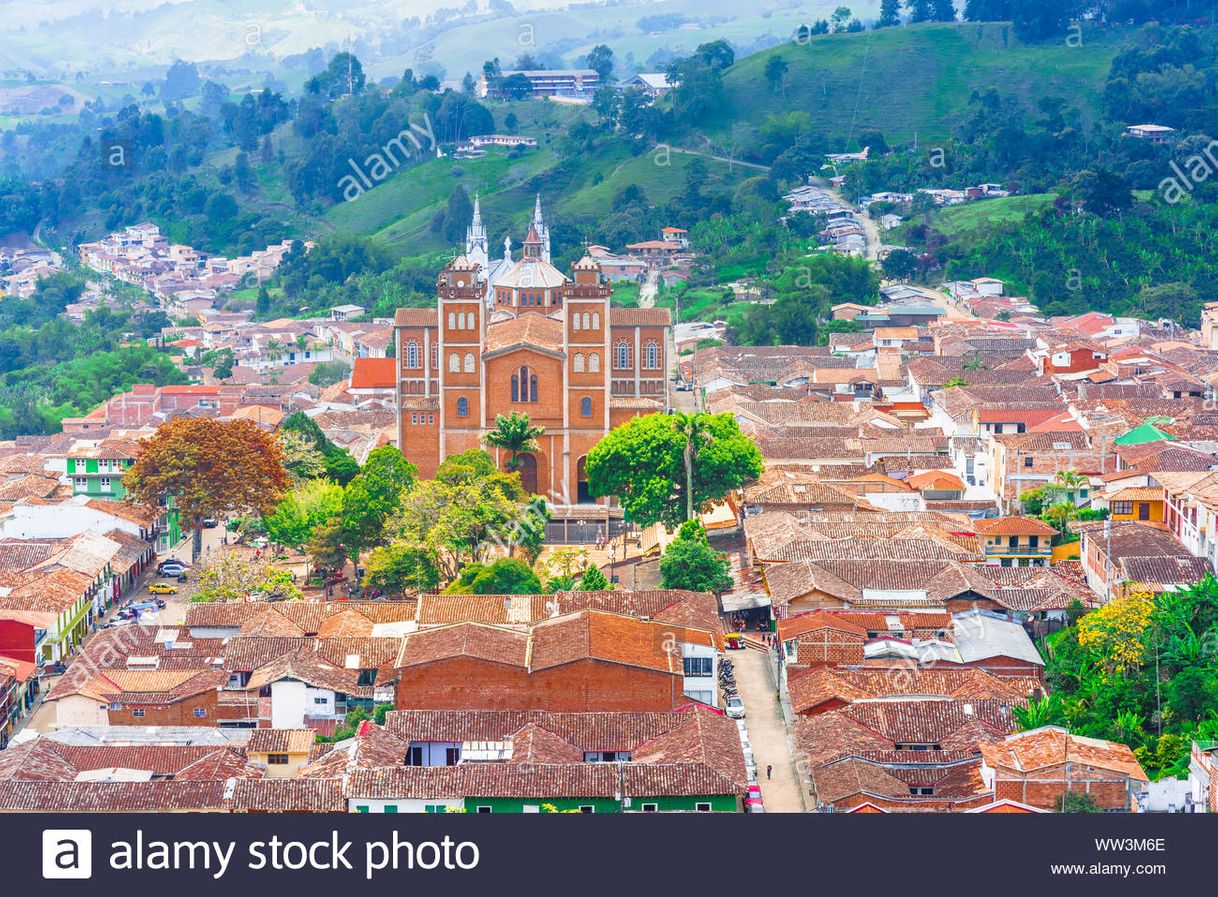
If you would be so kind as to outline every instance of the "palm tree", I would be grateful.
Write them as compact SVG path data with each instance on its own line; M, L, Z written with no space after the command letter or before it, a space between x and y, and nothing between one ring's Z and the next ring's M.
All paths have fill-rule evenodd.
M537 440L545 431L544 427L531 425L528 415L514 411L508 416L496 415L496 429L490 431L483 436L483 441L489 446L511 452L510 458L506 466L509 471L516 470L518 465L518 455L523 452L535 452L539 448Z
M694 460L699 450L709 442L711 437L707 425L707 415L695 413L677 413L672 416L674 427L685 439L684 455L686 504L686 520L695 519L694 504L693 473Z
M1051 694L1040 699L1029 701L1027 707L1016 706L1011 709L1022 731L1035 729L1048 725L1055 725L1063 723L1063 716L1060 697L1056 694Z
M1088 479L1074 469L1058 470L1050 484L1054 489L1069 495L1074 502L1077 492L1088 484Z

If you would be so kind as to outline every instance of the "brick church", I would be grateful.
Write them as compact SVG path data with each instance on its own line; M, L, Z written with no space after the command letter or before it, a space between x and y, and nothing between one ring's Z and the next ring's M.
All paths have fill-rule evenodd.
M520 456L522 480L527 489L548 498L556 519L593 525L598 513L587 488L584 466L586 454L609 430L634 416L668 408L668 346L672 319L666 309L611 308L611 289L596 261L586 256L572 265L570 278L551 264L549 235L539 199L519 258L513 258L510 238L505 239L502 258L489 258L486 229L476 200L464 251L438 274L436 308L397 310L395 322L399 447L425 478L433 477L443 457L482 446L482 436L495 426L496 415L520 412L545 429L537 452ZM501 452L498 463L505 465L509 456Z

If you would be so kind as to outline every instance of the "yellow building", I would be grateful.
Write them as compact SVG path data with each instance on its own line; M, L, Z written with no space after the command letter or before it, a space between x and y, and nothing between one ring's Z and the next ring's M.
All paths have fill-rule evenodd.
M309 761L310 754L317 733L310 729L271 729L259 728L252 731L246 750L250 762L265 767L267 778L294 777L301 766Z
M1164 519L1164 501L1162 488L1150 486L1140 487L1131 486L1123 488L1108 496L1111 520L1135 520L1145 522L1161 523Z

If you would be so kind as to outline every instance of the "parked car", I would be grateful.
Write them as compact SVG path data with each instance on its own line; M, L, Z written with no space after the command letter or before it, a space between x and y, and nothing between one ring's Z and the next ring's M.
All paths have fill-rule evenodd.
M166 568L173 567L182 570L186 570L190 569L192 565L185 561L175 558L167 558L158 562L157 569L158 573L164 572Z
M215 528L219 525L218 521L215 517L210 517L204 519L202 523L204 528L208 529Z
M178 590L175 586L162 582L158 582L151 585L148 590L151 594L159 595L160 594L176 594Z
M158 567L158 575L164 576L175 577L181 576L187 572L189 567L180 563L168 563Z
M746 717L745 708L742 700L738 697L730 697L727 701L725 707L726 714L729 718L736 719L742 719Z
M744 800L745 811L751 813L765 813L762 796L759 784L753 783L748 785L746 796Z

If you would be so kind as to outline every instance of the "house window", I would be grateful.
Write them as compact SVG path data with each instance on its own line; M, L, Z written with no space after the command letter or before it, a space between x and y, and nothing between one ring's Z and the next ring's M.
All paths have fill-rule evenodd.
M1115 501L1112 505L1112 510L1114 515L1131 515L1133 511L1133 505L1132 501Z
M193 713L196 718L205 718L207 714L206 708L203 708L194 708Z
M469 412L469 403L467 397L459 397L457 401L456 412L458 417L467 417Z
M145 709L133 709L132 712L133 717L138 718L143 718L145 715Z
M391 805L385 805L383 812L389 814L398 814L398 809L397 805Z
M476 807L476 813L481 814L490 814L492 811L492 807L487 805L480 805Z
M584 372L585 368L585 364L584 355L581 353L576 353L573 358L573 368L574 372Z
M366 805L357 805L355 809L357 813L366 814L369 812L369 807Z
M577 313L572 315L572 329L577 331L581 330L581 316Z
M438 356L438 345L433 345L431 348L431 365L432 369L438 369L439 365Z
M598 373L600 370L599 353L593 352L588 354L588 371L594 373Z
M118 711L122 709L121 703L115 703L109 704L109 711Z
M456 329L455 313L450 312L448 316L448 326L450 330Z
M708 676L712 675L712 669L713 661L711 657L683 657L684 671L684 675L689 676Z
M615 354L615 359L614 366L618 369L627 369L630 365L630 354L628 344L624 341L617 343Z
M100 478L100 486L101 490L107 492L111 490L112 481L111 477L105 476Z
M601 325L600 322L600 317L599 313L592 313L592 330L599 330Z
M658 812L658 803L643 803L641 806L642 812Z
M88 481L86 477L75 477L75 488L80 489L86 489Z
M466 329L466 316L463 312L458 314L457 319L457 329L463 330Z
M475 373L475 357L473 353L466 353L464 357L464 373Z
M411 418L411 422L414 426L418 424L418 413L412 413Z
M712 812L712 807L711 803L707 802L698 802L695 806L696 812Z
M267 755L267 765L287 765L289 761L288 753L273 753Z
M406 352L406 367L413 369L420 368L419 347L417 341L412 340L407 343Z
M646 367L649 369L656 369L659 367L658 354L658 348L655 342L647 342L645 349Z
M934 791L933 787L910 787L910 794L917 796L928 796L933 795Z
M461 747L447 747L445 750L445 762L447 766L455 766L460 763L461 755Z
M456 373L460 371L460 356L456 353L451 353L449 359L449 372Z
M594 813L596 808L592 805L580 805L578 809L580 813Z
M1034 464L1034 459L1031 457L1025 457L1024 460L1024 468L1032 468Z
M327 698L322 696L317 696L313 698L314 705L326 705L328 702Z

